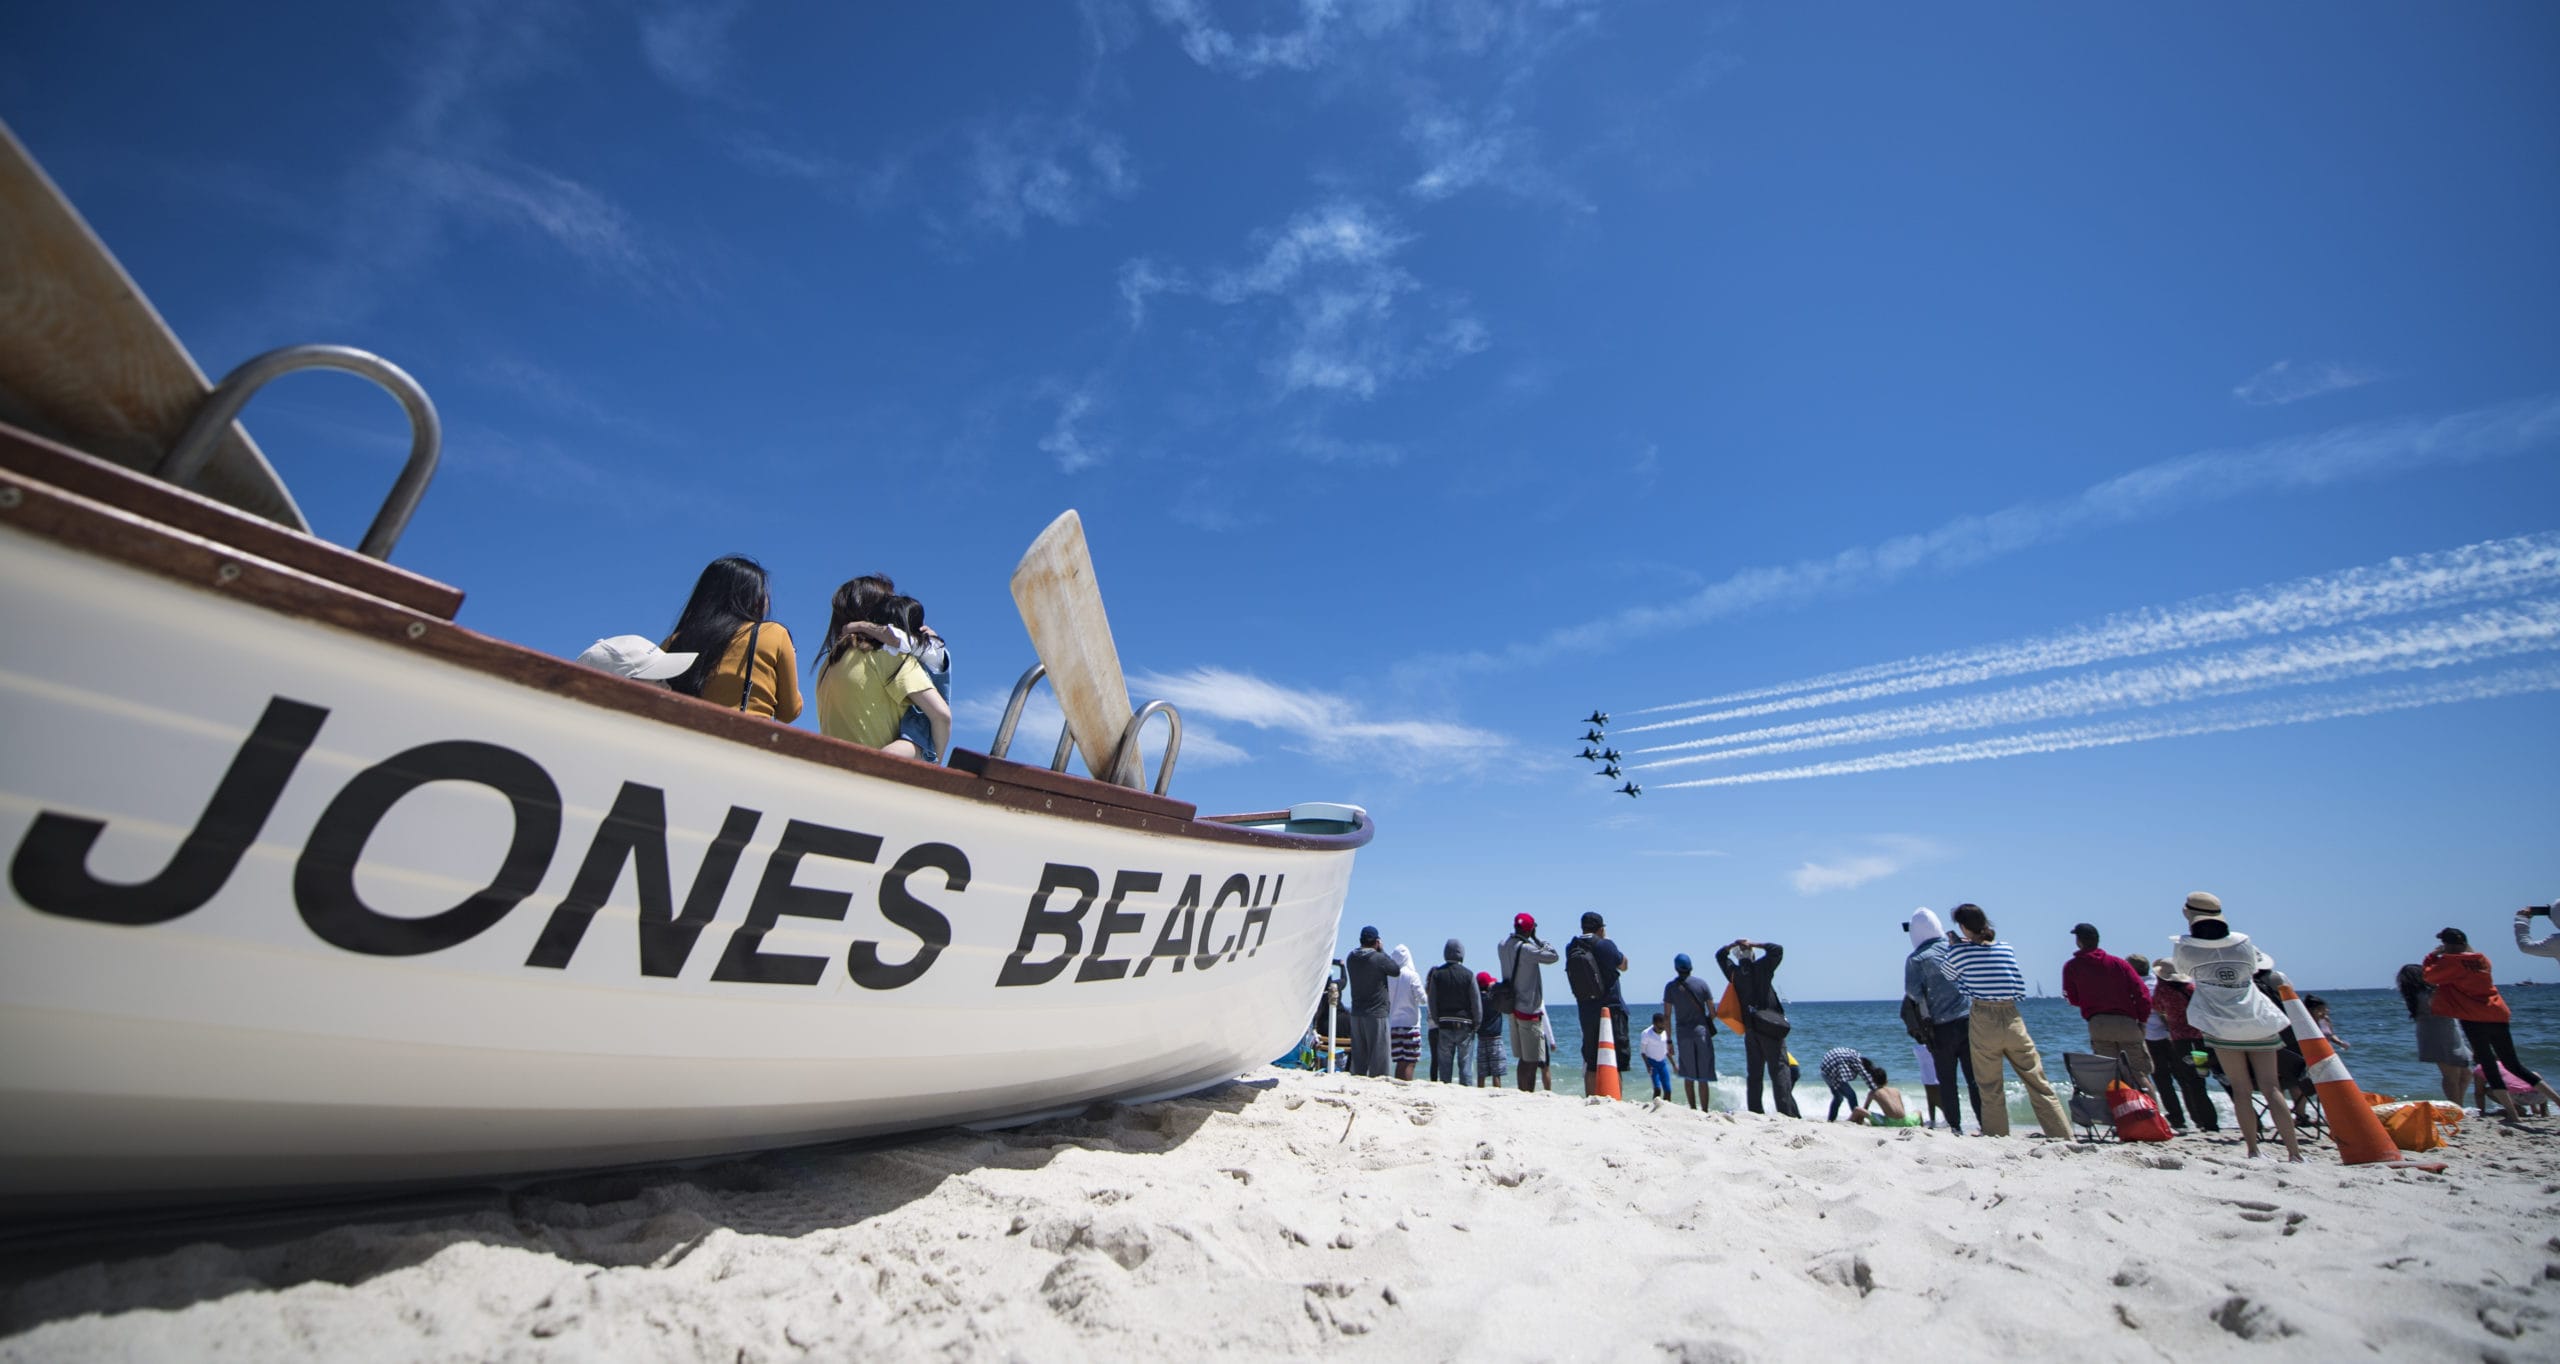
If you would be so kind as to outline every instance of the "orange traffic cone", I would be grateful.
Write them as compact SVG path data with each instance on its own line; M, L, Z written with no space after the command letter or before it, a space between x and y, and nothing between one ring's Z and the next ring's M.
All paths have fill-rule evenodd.
M2279 974L2275 979L2282 1004L2298 1039L2308 1078L2314 1083L2344 1164L2410 1164L2373 1111L2330 1042L2309 1015L2288 979ZM2283 1103L2281 1095L2270 1098Z
M1597 1050L1597 1074L1595 1089L1598 1094L1613 1100L1623 1099L1611 1011L1605 1007L1600 1011Z

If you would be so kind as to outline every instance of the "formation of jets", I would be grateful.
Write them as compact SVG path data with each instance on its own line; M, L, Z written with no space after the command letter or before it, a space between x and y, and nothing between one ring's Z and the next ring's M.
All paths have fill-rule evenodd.
M1608 712L1595 710L1583 721L1588 727L1582 739L1584 745L1579 757L1601 765L1595 774L1611 780L1620 779L1624 775L1617 764L1622 756L1617 750L1606 746L1605 727L1609 719ZM1633 797L1641 796L1641 786L1629 781L1617 788L1617 793ZM1593 748L1594 743L1602 746L1597 749Z

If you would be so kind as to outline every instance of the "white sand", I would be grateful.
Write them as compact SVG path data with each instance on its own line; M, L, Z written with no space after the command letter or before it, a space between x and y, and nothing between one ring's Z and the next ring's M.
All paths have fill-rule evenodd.
M0 1298L0 1359L767 1360L852 1357L1134 1361L1245 1358L1856 1360L1919 1353L1935 1358L2530 1360L2560 1358L2560 1119L2517 1133L2469 1123L2446 1178L2343 1168L2325 1146L2303 1168L2239 1160L2236 1142L2077 1146L1685 1113L1543 1095L1274 1073L1193 1098L990 1135L948 1133L893 1146L788 1154L677 1174L601 1177L518 1195L510 1208L397 1224L349 1226L243 1251L212 1245L102 1263L20 1264Z

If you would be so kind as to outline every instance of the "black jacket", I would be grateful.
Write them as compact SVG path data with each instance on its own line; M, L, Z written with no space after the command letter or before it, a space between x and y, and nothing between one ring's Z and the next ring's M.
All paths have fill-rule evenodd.
M1345 962L1350 1001L1349 1012L1364 1017L1386 1017L1390 1011L1390 982L1399 971L1392 957L1380 948L1364 947L1352 952Z
M1783 947L1776 944L1759 944L1760 954L1751 960L1738 962L1732 958L1730 946L1719 948L1715 955L1716 965L1735 988L1738 1001L1744 1009L1764 1008L1783 1013L1783 1005L1774 989L1773 978L1783 959Z

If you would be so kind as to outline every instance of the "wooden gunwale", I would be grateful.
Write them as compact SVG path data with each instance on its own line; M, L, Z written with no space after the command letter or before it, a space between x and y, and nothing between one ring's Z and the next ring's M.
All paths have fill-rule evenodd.
M0 423L0 525L203 591L212 592L596 707L864 777L1002 807L1183 839L1309 851L1348 851L1366 845L1374 830L1368 822L1341 835L1298 834L1239 826L1217 817L1199 818L1193 805L1082 778L956 751L950 767L901 758L598 671L456 625L443 613L363 590L328 576L353 554L173 489L135 490L146 478ZM190 500L183 523L156 518L150 511L171 504L155 491ZM70 472L80 491L33 475L35 467ZM445 593L458 605L459 592L400 570L388 571ZM256 552L282 548L290 559Z

